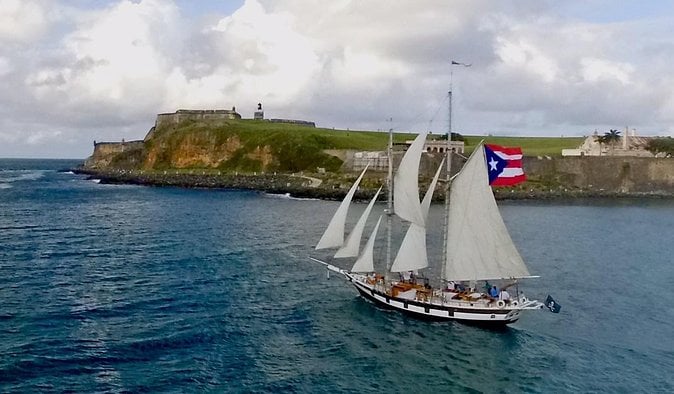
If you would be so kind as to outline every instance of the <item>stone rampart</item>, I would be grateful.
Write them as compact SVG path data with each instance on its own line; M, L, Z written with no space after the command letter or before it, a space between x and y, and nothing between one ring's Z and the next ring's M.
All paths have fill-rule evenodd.
M269 122L276 123L284 123L296 125L301 126L311 127L315 127L315 123L310 121L301 120L287 119L269 119Z
M110 165L111 161L120 154L131 151L142 150L144 142L141 140L137 140L133 141L111 142L94 142L94 149L93 153L85 162L85 167L90 168L104 168Z
M241 119L241 116L234 110L192 110L180 109L173 113L168 113L158 114L155 123L155 128L163 126L180 123L185 120L201 120L224 119Z
M564 157L548 158L524 157L523 166L529 181L526 187L550 191L558 190L581 191L592 193L649 193L674 195L674 158L617 157L586 157ZM359 152L347 151L343 157L344 163L342 170L356 173L361 171L368 162L371 170L383 172L386 168L385 152ZM438 167L444 155L436 153L423 153L420 165L420 172L423 178L431 179ZM466 160L455 154L452 161L452 175L460 170ZM398 166L403 152L393 152L394 167Z
M590 191L602 191L624 193L639 192L674 194L674 158L618 157L585 157L569 157L545 159L526 157L523 162L524 169L530 180L550 184L557 184Z

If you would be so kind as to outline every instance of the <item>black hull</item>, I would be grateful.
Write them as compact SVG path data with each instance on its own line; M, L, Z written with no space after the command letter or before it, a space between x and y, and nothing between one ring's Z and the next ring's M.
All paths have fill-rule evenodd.
M510 310L491 310L469 309L435 306L430 306L424 303L392 297L374 290L366 288L360 283L350 278L352 283L362 297L379 307L390 310L395 310L417 319L428 321L455 321L463 324L493 329L502 329L518 320L519 313L511 318L504 319ZM462 318L455 317L455 312L462 313L470 313L480 315L488 315L493 318L499 316L502 318L493 320ZM425 308L426 313L418 312L406 309L410 305ZM431 309L445 311L447 316L439 316L429 313ZM405 307L397 307L391 304L391 302L402 304ZM386 300L375 297L376 295Z

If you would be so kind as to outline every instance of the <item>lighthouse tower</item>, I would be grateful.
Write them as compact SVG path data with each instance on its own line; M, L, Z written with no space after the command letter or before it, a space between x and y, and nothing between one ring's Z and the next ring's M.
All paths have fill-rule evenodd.
M264 119L264 112L262 108L262 104L260 103L258 103L257 109L254 113L254 119L256 120L260 120Z

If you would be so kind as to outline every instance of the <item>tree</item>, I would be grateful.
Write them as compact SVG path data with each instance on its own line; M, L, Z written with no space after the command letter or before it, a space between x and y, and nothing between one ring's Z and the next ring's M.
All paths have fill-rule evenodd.
M464 136L458 133L452 132L452 141L464 141ZM440 140L446 140L447 138L447 134L443 134L442 136L441 134Z
M608 144L611 148L612 153L616 142L619 142L621 138L620 133L621 132L616 129L610 129L610 131L605 133L601 138L600 145L601 143Z
M663 153L667 156L674 156L674 139L671 137L664 138L656 138L650 139L645 148L654 155L661 153Z
M606 144L607 142L605 136L595 135L594 138L596 142L600 145L599 154L601 157L602 147L602 146Z

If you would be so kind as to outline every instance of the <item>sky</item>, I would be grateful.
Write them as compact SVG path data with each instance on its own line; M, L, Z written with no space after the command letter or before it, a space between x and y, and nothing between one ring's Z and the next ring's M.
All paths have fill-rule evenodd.
M85 158L93 152L93 141L141 140L153 125L156 114L183 109L235 109L245 118L252 118L258 102L264 105L265 117L309 120L321 127L344 129L448 132L448 90L452 90L452 131L468 135L551 136L581 136L613 129L635 129L638 135L669 136L674 134L674 1L552 0L315 0L0 0L0 157Z

